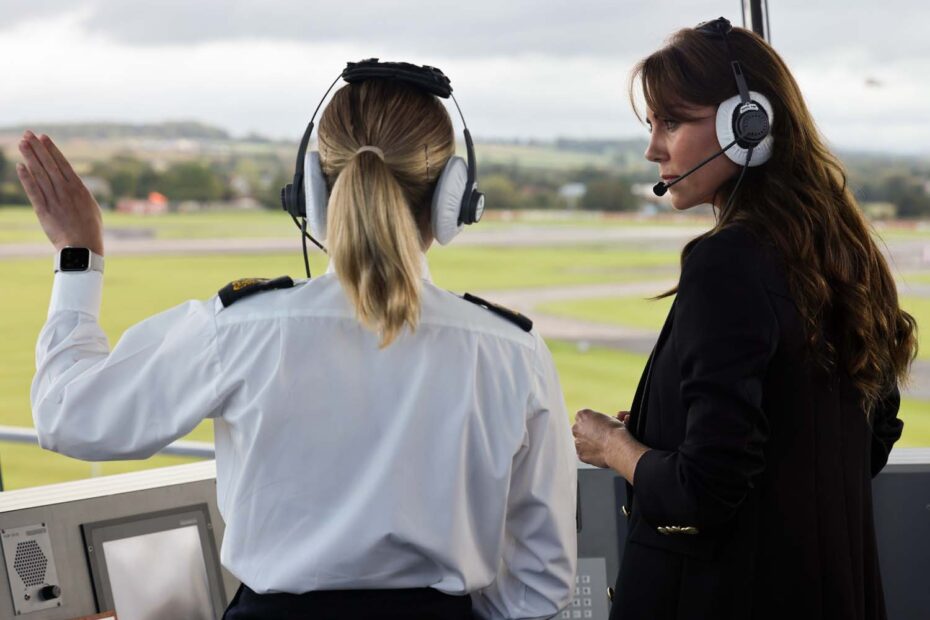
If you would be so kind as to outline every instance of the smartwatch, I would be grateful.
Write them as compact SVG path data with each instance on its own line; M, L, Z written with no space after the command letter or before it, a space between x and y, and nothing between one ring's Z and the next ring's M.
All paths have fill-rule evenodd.
M60 250L55 259L54 268L54 272L80 272L97 271L102 273L104 269L104 258L87 248L66 246Z

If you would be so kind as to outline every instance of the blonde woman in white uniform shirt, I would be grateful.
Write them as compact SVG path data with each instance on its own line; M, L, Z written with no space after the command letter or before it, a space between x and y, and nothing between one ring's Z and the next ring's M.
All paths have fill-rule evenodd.
M225 306L219 298L187 302L130 327L111 351L98 321L103 286L101 217L98 205L49 138L27 132L19 146L26 163L16 168L43 228L58 251L70 245L92 251L89 271L55 273L48 318L37 344L37 370L31 393L35 423L42 447L85 460L146 459L208 417L215 419L218 504L226 525L220 561L243 583L225 618L543 618L555 615L570 601L576 565L575 514L576 460L563 399L551 356L541 336L432 284L424 252L432 243L431 194L456 145L449 115L437 97L395 80L370 80L338 89L320 119L320 158L330 190L327 227L330 264L327 274L283 289L263 291Z

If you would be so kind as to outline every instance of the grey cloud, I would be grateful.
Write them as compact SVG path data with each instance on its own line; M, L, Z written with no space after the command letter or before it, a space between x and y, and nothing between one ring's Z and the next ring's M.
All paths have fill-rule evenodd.
M435 0L428 2L393 0L133 0L0 0L0 31L30 19L48 18L66 11L80 11L85 30L131 46L193 45L221 41L250 39L321 43L369 44L375 49L467 58L520 54L618 56L640 55L656 47L672 30L723 14L738 24L740 17L740 0ZM860 48L876 62L930 55L930 39L925 32L930 19L930 5L916 0L827 0L770 0L773 44L796 55L827 53L838 48Z
M479 57L523 53L561 55L607 55L638 52L656 44L656 32L667 29L669 21L685 26L721 13L720 3L707 0L686 3L639 0L491 0L414 2L393 0L356 0L303 2L292 0L243 1L239 0L161 0L157 1L87 0L82 3L51 1L27 3L0 1L4 16L0 29L30 18L50 16L62 10L85 10L84 29L126 44L142 46L181 45L241 39L269 39L319 43L371 43L384 47L414 52ZM731 2L731 17L738 18L738 2Z
M773 0L769 2L772 27L772 41L776 49L784 47L797 54L822 53L838 48L859 48L873 60L880 63L917 57L930 57L930 39L927 35L927 28L930 23L930 5L919 0L849 0L812 1L808 0Z

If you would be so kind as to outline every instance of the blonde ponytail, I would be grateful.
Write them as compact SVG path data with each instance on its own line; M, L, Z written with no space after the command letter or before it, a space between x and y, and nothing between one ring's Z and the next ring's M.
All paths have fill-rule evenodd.
M331 189L327 213L327 236L330 259L361 324L379 334L382 349L391 344L406 327L415 331L419 320L422 279L421 253L430 234L430 202L436 179L455 149L454 136L448 113L436 97L397 81L371 80L346 86L336 92L321 117L319 135L321 163Z
M327 235L336 272L362 324L380 333L382 349L394 341L405 324L413 331L419 319L421 275L420 252L421 238L405 200L402 189L387 166L375 152L365 151L353 157L338 176L329 201Z

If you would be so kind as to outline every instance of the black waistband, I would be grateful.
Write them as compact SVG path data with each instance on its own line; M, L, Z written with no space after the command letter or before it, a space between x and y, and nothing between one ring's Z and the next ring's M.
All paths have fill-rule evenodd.
M470 595L458 596L446 594L431 588L372 590L337 590L315 591L299 594L276 593L272 594L259 594L242 584L223 616L223 620L305 620L309 619L318 620L472 620Z

